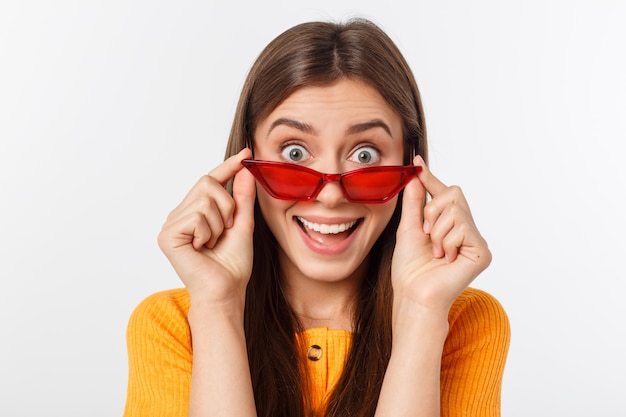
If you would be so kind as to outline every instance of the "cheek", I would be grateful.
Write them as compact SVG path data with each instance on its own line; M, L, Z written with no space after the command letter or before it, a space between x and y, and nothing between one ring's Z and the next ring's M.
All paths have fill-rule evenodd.
M370 205L370 209L373 215L376 219L376 229L378 236L384 230L390 221L392 217L398 202L398 197L394 197L394 200L387 203L376 205Z
M257 186L257 199L262 215L273 234L276 236L276 231L281 230L286 218L286 212L294 203L289 201L276 199L272 197L261 187Z

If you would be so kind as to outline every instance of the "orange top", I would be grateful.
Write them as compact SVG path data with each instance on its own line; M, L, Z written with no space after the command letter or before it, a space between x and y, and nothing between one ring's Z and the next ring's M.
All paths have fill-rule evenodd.
M124 417L152 417L157 416L180 417L187 416L192 365L191 334L187 320L190 300L186 289L176 289L153 294L139 304L131 316L127 332L129 360L129 375L127 397ZM441 386L441 416L486 417L500 416L500 395L503 372L510 339L509 322L503 309L496 299L483 291L469 288L456 300L449 312L450 327L442 355ZM318 409L338 381L352 340L351 332L314 327L299 335L307 340L309 355L318 359L307 361L312 375L313 403Z

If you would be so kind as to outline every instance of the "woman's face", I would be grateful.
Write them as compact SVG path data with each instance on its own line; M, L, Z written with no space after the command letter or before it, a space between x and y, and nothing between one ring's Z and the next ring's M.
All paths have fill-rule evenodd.
M288 162L305 166L323 173L339 173L364 167L387 165L401 165L403 161L403 140L402 121L376 90L363 82L348 80L341 80L331 85L320 87L305 87L296 91L285 100L256 127L254 139L255 159ZM257 186L257 196L263 216L280 246L279 255L285 277L290 280L299 277L320 281L335 282L350 278L359 279L367 266L365 261L372 247L392 216L398 196L383 204L360 204L347 201L338 183L326 183L315 199L306 202L278 200L272 197L261 187Z

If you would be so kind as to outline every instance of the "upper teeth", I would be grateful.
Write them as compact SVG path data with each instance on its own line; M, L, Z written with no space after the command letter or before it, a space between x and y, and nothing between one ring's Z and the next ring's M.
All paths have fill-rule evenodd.
M337 234L345 231L351 228L356 222L356 220L347 223L333 224L321 224L315 223L308 221L304 218L298 217L298 219L303 225L309 229L313 230L322 234Z

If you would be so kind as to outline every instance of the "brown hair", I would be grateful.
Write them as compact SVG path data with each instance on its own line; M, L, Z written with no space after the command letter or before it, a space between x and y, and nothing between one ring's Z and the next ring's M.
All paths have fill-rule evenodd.
M250 70L241 94L226 151L226 158L251 145L256 126L293 92L304 86L324 86L345 78L363 81L376 89L403 121L405 145L405 163L409 161L410 149L427 159L427 149L423 112L418 89L411 70L395 44L379 27L367 20L355 19L344 23L314 22L297 25L278 36L264 49ZM277 259L277 244L257 206L255 210L254 259L252 275L247 289L245 312L245 328L251 373L257 410L259 417L292 417L313 415L309 402L304 350L293 335L302 329L283 293L281 272ZM365 277L359 292L353 326L353 341L342 376L326 405L325 416L372 416L375 410L383 378L390 355L392 293L390 269L401 205L401 197L392 218L372 249L369 258L371 272Z

